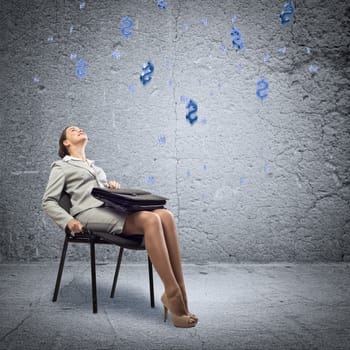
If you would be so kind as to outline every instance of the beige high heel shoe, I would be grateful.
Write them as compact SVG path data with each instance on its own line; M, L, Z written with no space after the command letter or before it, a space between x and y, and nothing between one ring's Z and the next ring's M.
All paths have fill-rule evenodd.
M185 310L187 310L187 315L191 317L191 318L195 320L195 322L196 324L199 320L199 318L194 314L188 311L186 305L185 301L184 303L185 307ZM167 296L166 296L165 292L164 292L161 298L162 302L164 299L167 304L168 304L167 300ZM164 322L166 321L165 319Z
M189 315L177 315L170 309L173 307L169 301L169 300L165 293L164 293L161 298L162 304L163 302L164 312L164 322L166 322L167 318L168 310L172 311L171 312L172 320L175 327L184 328L188 328L196 326L198 320L197 320L193 318ZM174 297L169 298L175 302L179 302L179 300L182 304L183 302L181 295L175 295Z

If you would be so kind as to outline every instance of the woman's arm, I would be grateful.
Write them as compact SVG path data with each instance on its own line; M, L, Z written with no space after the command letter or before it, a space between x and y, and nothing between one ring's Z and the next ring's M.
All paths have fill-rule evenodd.
M50 218L64 231L68 223L72 220L76 220L64 209L60 206L59 202L61 198L64 189L65 181L65 176L63 171L60 166L54 163L52 167L47 186L44 194L42 200L42 205L44 209Z

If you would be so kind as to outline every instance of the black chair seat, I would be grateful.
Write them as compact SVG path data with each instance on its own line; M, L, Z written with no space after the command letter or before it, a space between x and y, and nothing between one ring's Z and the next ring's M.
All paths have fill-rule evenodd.
M104 241L104 243L108 243L115 244L122 247L127 249L140 250L145 250L144 239L143 235L132 235L128 236L122 235L115 235L104 232L95 232L94 230L93 234L98 238Z

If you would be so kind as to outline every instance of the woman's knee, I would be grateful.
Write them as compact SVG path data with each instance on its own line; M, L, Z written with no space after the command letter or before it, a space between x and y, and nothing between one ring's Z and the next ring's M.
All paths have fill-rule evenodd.
M130 234L136 232L145 233L149 229L153 230L158 227L161 230L161 220L158 214L148 211L142 211L132 214L127 217L123 230L123 233Z
M170 210L166 209L158 209L153 212L160 216L162 222L174 222L174 216L172 212Z
M152 212L148 211L150 212L146 212L143 219L143 226L145 229L149 227L156 228L161 228L161 220L160 216L156 213Z

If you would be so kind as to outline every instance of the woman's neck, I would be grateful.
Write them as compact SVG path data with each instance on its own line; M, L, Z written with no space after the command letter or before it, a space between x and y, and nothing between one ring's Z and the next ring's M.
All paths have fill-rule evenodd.
M78 158L84 161L86 160L85 151L86 150L78 148L74 148L70 150L70 156L73 157Z

